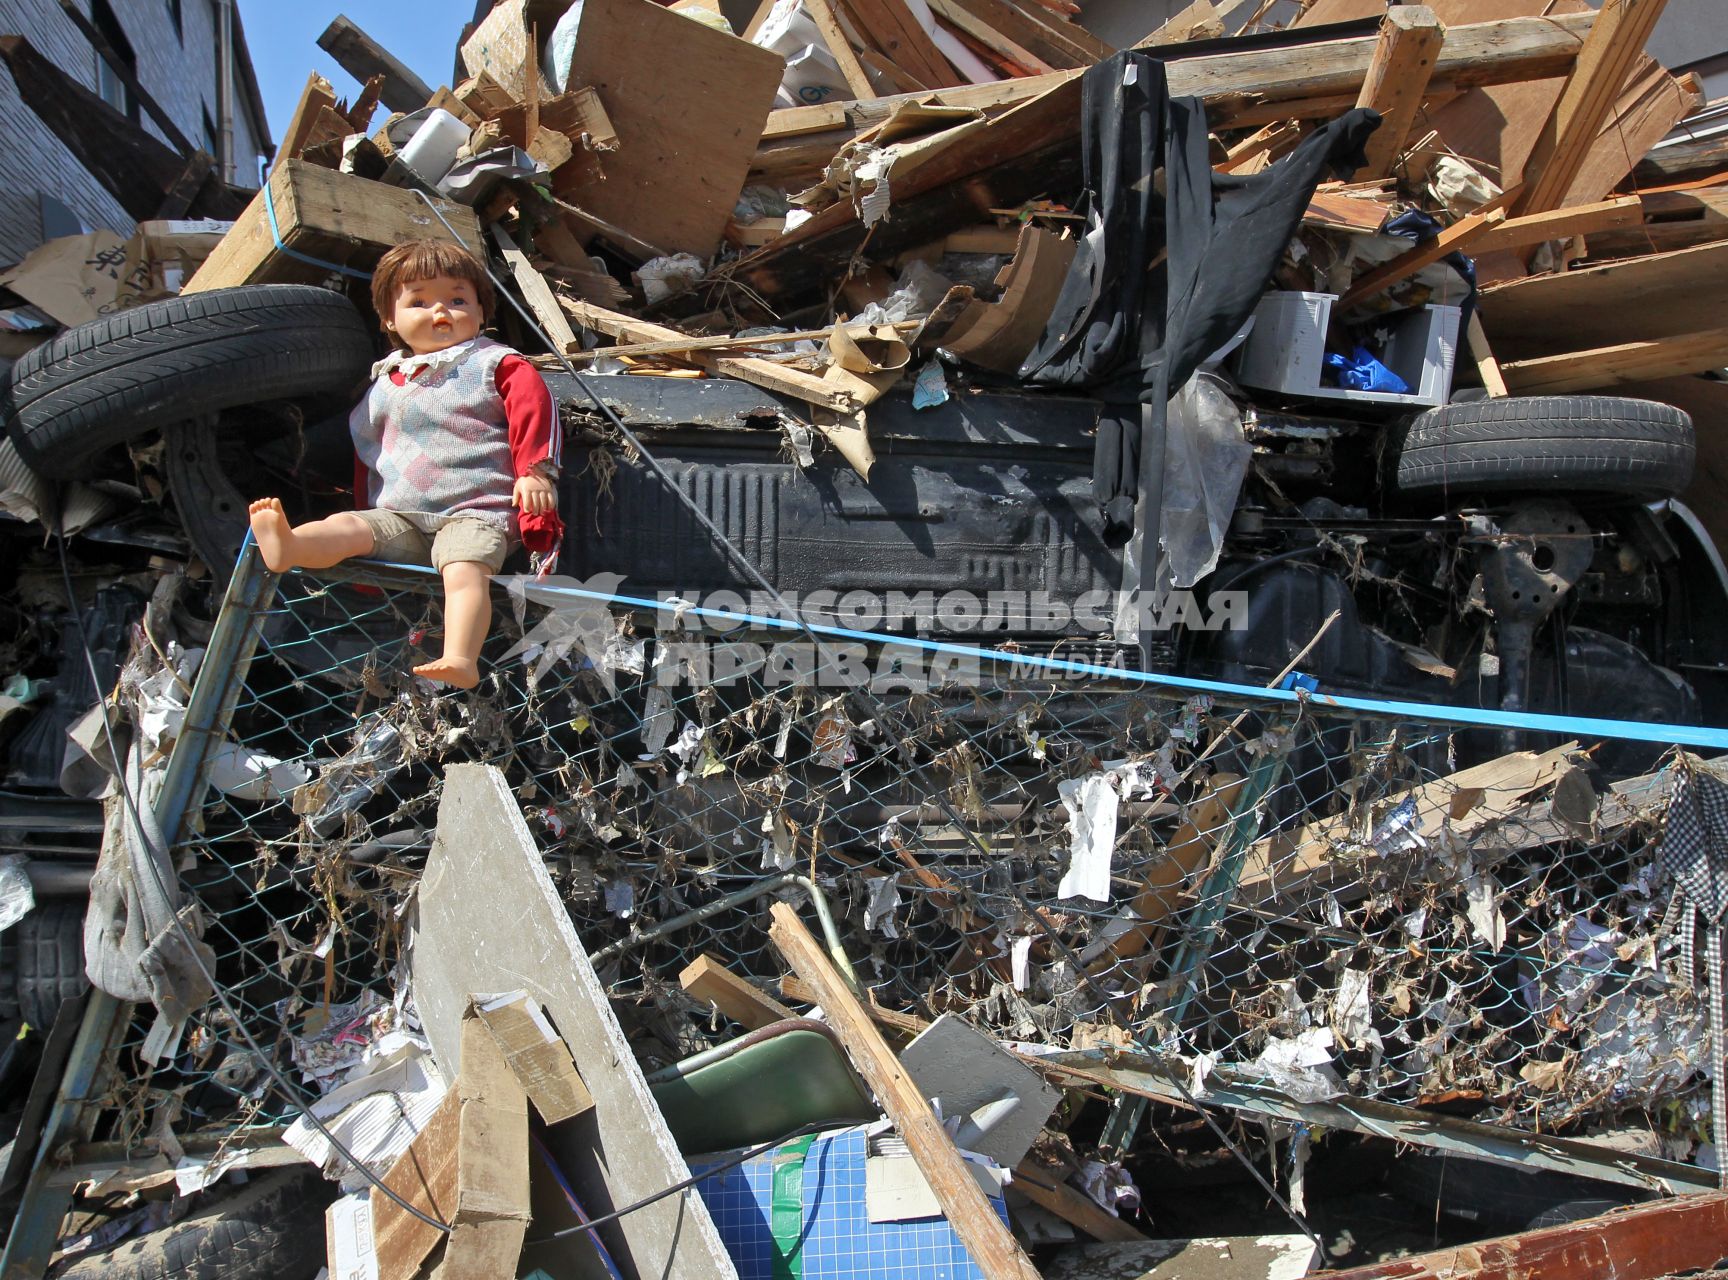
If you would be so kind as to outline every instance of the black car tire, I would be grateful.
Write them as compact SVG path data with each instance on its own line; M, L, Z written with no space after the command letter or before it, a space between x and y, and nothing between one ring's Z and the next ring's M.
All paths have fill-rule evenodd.
M1395 489L1406 495L1465 493L1550 492L1609 494L1645 499L1672 497L1684 490L1693 475L1695 438L1690 416L1675 407L1655 402L1602 396L1530 396L1451 404L1427 411L1408 423L1398 450L1394 478Z
M311 1280L325 1261L324 1211L334 1190L305 1168L255 1175L249 1183L227 1194L215 1192L187 1218L161 1230L119 1242L112 1247L77 1256L48 1271L53 1280L305 1280Z
M84 966L83 932L86 901L81 899L50 900L38 904L12 928L15 941L14 972L19 1013L26 1023L44 1033L51 1027L63 1001L80 996L90 986Z
M256 285L197 294L127 310L68 331L17 360L1 408L7 430L24 461L40 474L55 479L85 478L99 455L145 431L234 407L268 401L348 395L368 375L374 356L373 336L345 295L304 285Z

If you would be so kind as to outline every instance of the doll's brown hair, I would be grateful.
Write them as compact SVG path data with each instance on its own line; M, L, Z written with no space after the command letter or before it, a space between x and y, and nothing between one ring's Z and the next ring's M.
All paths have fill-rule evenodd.
M398 244L384 254L374 271L371 288L372 300L382 327L395 345L406 351L406 343L386 326L393 313L397 296L402 286L443 276L464 281L472 285L485 322L491 322L495 304L495 290L483 264L465 248L450 241L425 239Z

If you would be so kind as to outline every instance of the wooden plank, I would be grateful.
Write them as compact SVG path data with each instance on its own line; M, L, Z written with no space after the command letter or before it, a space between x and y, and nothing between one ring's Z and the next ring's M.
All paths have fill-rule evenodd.
M920 1034L931 1025L929 1021L917 1016L883 1008L872 1000L865 1003L866 1012L877 1024L888 1029L898 1037L910 1040ZM816 1005L821 1001L811 985L795 975L786 975L779 980L779 991L784 998L801 1004Z
M290 159L297 158L309 143L312 132L323 108L334 108L337 101L333 85L315 72L310 75L286 130L275 162L278 167Z
M1523 192L1514 209L1521 214L1543 212L1562 205L1642 52L1667 0L1605 0L1551 116L1543 128L1524 171Z
M719 335L707 337L687 337L594 349L572 354L588 357L636 358L702 352L717 352L740 349L755 350L803 342L822 342L833 336L834 326L821 329L783 332L744 337L732 335ZM917 330L924 322L919 320L898 322L888 326L905 333ZM860 337L866 337L871 325L848 326L849 331Z
M1728 243L1717 243L1672 253L1616 262L1491 286L1482 293L1483 324L1503 358L1553 354L1585 347L1606 347L1622 342L1701 332L1717 326L1722 319L1722 299L1728 296ZM1554 317L1564 317L1564 325L1556 325Z
M189 155L198 149L181 131L170 115L140 83L124 58L114 50L102 33L80 9L75 0L58 0L63 13L79 30L94 51L125 86L139 106L157 125L170 146L183 155Z
M364 84L376 76L382 76L381 100L392 111L410 113L427 105L434 93L413 71L370 37L345 15L338 15L317 39L317 44L358 81Z
M978 1188L942 1125L851 990L789 904L777 901L771 908L770 939L793 970L811 986L851 1060L897 1128L952 1226L983 1273L995 1280L1038 1280L1038 1273Z
M1492 351L1482 324L1479 310L1473 308L1466 329L1466 342L1482 382L1490 397L1503 397L1509 394L1509 389L1497 360Z
M571 82L596 89L618 135L619 149L605 158L607 181L584 192L582 208L667 252L689 252L706 259L720 244L784 70L780 56L708 27L645 0L589 0L582 12Z
M724 1015L751 1031L798 1015L754 985L732 973L720 959L704 953L679 973L679 984L684 991L695 999L711 1005Z
M1326 1273L1328 1280L1580 1280L1585 1277L1619 1280L1653 1280L1673 1274L1713 1270L1728 1236L1728 1193L1706 1192L1622 1208L1598 1217L1414 1256Z
M368 129L380 99L385 80L382 75L376 75L365 81L360 95L344 114L351 130L355 132L364 132Z
M691 362L719 376L732 377L842 413L849 413L858 407L853 395L815 375L764 360L744 357L720 357L698 350L691 353ZM688 337L670 328L635 319L583 301L560 299L561 304L569 315L586 328L634 343L680 341Z
M1007 0L944 0L943 5L933 5L937 12L965 30L989 30L1007 46L1021 49L1052 70L1083 68L1090 64L1086 58L1077 54L1069 45L1054 38L1047 26ZM959 14L964 14L970 25L960 20ZM987 40L995 48L1005 48Z
M498 769L480 765L451 765L445 770L435 838L419 888L417 929L410 962L417 1007L440 1069L459 1078L465 1059L459 1028L472 992L524 989L546 1010L594 1098L595 1108L557 1126L559 1164L588 1213L597 1217L625 1207L690 1177L566 909L523 818L519 801ZM736 1280L737 1272L699 1195L671 1196L627 1214L599 1233L625 1274L676 1280Z
M804 9L816 26L855 99L864 99L874 96L875 90L834 12L829 0L803 0Z
M1431 239L1415 246L1406 252L1357 278L1339 301L1338 308L1342 310L1387 289L1453 252L1468 249L1476 238L1506 220L1504 209L1491 209L1466 216Z
M1352 101L1364 82L1378 38L1353 37L1296 48L1205 54L1176 59L1166 65L1171 96L1200 96L1210 105L1248 99L1260 105L1334 95L1349 95ZM1448 27L1432 75L1454 89L1545 78L1566 74L1595 15L1587 12L1550 19L1521 18ZM885 119L901 102L932 100L940 104L995 109L1037 97L1078 72L1070 70L1010 81L945 90L931 95L893 95L862 103L821 104L773 111L761 136L765 140L845 128L856 131Z
M558 299L539 272L535 270L525 254L501 225L495 224L491 229L492 236L523 295L525 303L554 345L554 350L567 353L580 348L580 342L564 313Z
M1552 395L1603 389L1642 381L1693 374L1728 367L1728 329L1718 329L1648 341L1638 341L1507 363L1500 367L1508 387L1520 395Z
M1507 219L1480 234L1471 244L1474 254L1492 253L1600 231L1642 226L1645 211L1637 196L1625 196L1559 210Z
M1101 1242L1135 1243L1147 1240L1146 1236L1130 1224L1100 1207L1089 1197L1068 1185L1059 1172L1028 1158L1018 1164L1011 1187L1031 1201Z
M176 220L184 218L213 170L215 160L200 148L188 160L185 168L166 194L156 212L156 218L160 220Z
M1054 11L1049 5L1033 0L1007 0L1017 9L1043 28L1047 38L1065 49L1083 65L1092 65L1113 55L1117 50L1074 20L1073 16L1080 12L1078 6L1067 7L1063 12Z
M901 67L928 88L954 87L966 83L937 47L904 0L844 0L854 25L873 46L893 63Z
M1356 105L1377 110L1384 119L1365 145L1366 164L1355 173L1358 180L1389 176L1399 159L1433 73L1435 61L1444 43L1444 28L1432 10L1422 5L1401 5L1387 10L1382 22L1377 44Z
M990 24L977 10L993 3L1006 10L1012 8L1002 0L930 0L931 7L939 16L998 55L1020 65L1035 74L1044 74L1072 65L1066 61L1050 62Z
M280 163L268 179L283 243L317 260L368 269L394 244L420 238L451 239L443 225L417 194L323 168L300 159ZM330 269L293 259L277 250L260 191L229 232L183 288L183 294L251 283L320 282ZM437 197L434 203L472 250L484 245L473 209Z
M1222 14L1210 0L1195 0L1136 43L1135 48L1148 48L1203 39L1213 39L1223 36L1226 30Z

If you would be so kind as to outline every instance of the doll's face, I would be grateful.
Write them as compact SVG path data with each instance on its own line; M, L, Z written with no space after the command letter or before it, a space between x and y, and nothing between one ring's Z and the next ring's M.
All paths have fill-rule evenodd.
M467 341L477 336L483 321L483 313L474 288L469 281L447 276L405 283L399 288L388 326L415 354L429 354Z

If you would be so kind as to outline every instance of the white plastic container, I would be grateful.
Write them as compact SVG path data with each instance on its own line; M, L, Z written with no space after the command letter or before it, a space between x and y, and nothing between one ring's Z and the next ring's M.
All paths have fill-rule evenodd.
M446 176L455 163L459 149L469 141L471 131L464 122L449 111L439 108L429 108L426 117L398 153L403 164L427 183L435 185Z
M1408 394L1360 391L1325 382L1325 340L1335 294L1283 291L1266 294L1255 309L1253 327L1237 356L1236 375L1242 385L1296 396L1418 406L1437 406L1448 402L1455 360L1461 309L1455 306L1433 305L1413 310L1397 321L1378 357L1412 389Z

